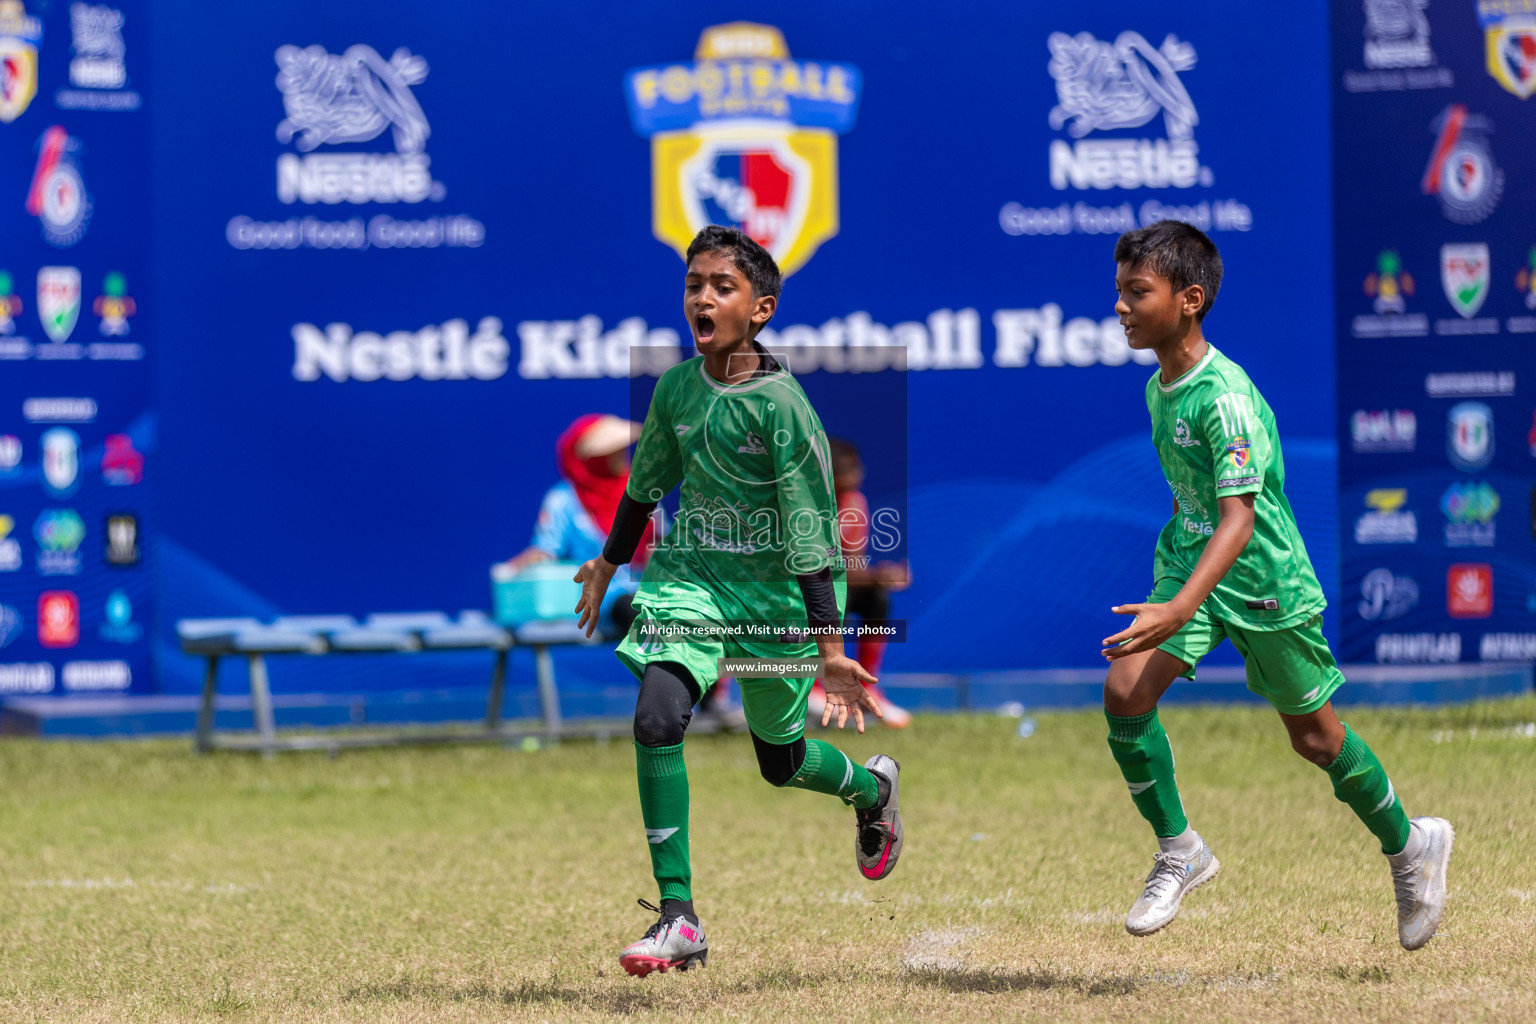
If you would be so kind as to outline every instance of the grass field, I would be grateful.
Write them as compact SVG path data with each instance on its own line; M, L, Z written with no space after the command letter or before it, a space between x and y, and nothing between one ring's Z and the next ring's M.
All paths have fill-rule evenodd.
M772 789L758 779L746 737L701 737L689 742L696 898L713 946L707 970L635 980L619 971L615 953L653 920L632 902L654 896L637 807L630 743L574 743L534 753L481 747L377 750L259 760L236 754L196 758L184 743L0 743L0 1021L463 1021L647 1019L773 1021L993 1020L1257 1021L1536 1020L1536 725L1536 699L1429 711L1354 711L1345 717L1379 751L1411 813L1446 815L1458 828L1449 907L1439 938L1415 955L1398 948L1388 869L1365 831L1332 796L1324 774L1292 755L1272 714L1256 709L1167 709L1189 814L1223 861L1222 877L1192 896L1172 928L1148 939L1131 939L1120 924L1154 850L1108 754L1098 713L1041 714L1036 735L1022 740L1006 717L921 717L910 731L846 738L851 755L886 750L902 760L907 851L891 880L865 884L852 865L852 813L828 797Z

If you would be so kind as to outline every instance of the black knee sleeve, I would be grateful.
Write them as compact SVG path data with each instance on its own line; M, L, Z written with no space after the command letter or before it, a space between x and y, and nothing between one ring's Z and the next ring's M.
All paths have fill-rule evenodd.
M679 664L663 662L647 665L641 683L634 719L634 737L640 745L648 747L666 747L681 744L692 713L692 707L698 701L697 688L687 670Z
M806 755L806 743L803 737L787 745L773 744L763 740L754 733L752 739L761 774L764 779L776 787L783 787L793 779L804 762Z

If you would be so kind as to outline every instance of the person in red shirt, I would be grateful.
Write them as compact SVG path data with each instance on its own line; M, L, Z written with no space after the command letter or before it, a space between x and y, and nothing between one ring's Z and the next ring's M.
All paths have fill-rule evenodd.
M857 615L863 623L879 622L889 618L889 593L906 589L910 584L910 572L906 561L870 563L869 558L870 508L862 489L865 472L859 450L852 442L839 438L830 438L834 489L837 503L840 542L845 560L848 587L845 620ZM884 638L860 637L855 648L855 658L870 674L877 677L886 646ZM896 704L874 684L864 684L886 712L881 722L889 728L904 728L911 724L911 713ZM808 699L809 719L819 722L825 702L825 695L818 680Z

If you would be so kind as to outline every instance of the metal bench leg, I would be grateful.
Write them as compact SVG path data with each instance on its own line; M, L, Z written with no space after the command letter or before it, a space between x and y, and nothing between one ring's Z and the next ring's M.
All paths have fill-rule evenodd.
M505 682L509 651L505 648L497 650L487 703L486 718L486 729L493 732L500 728L503 719Z
M266 666L263 655L259 653L254 653L249 656L249 666L250 688L254 723L260 736L263 757L270 758L274 755L275 743L275 724Z
M214 728L215 703L216 698L218 655L209 655L196 728L195 750L199 753L205 753L212 749L212 736Z
M551 742L559 741L562 729L561 714L558 691L556 685L552 657L547 645L536 645L535 653L537 681L543 720L547 739Z

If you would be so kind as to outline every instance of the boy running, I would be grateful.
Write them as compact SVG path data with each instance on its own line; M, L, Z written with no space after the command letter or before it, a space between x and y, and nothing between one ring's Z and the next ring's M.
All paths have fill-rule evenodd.
M1296 752L1327 772L1337 798L1349 806L1379 841L1390 866L1397 901L1399 942L1410 951L1429 943L1442 918L1446 898L1446 873L1454 837L1450 823L1436 816L1408 819L1385 771L1366 743L1337 718L1329 698L1344 680L1319 627L1325 601L1283 490L1283 459L1273 414L1243 370L1204 340L1201 325L1217 294L1223 270L1218 250L1206 235L1186 223L1167 221L1120 236L1115 249L1118 315L1132 349L1153 349L1161 367L1145 389L1155 448L1174 497L1173 517L1160 533L1154 562L1155 584L1145 603L1115 606L1114 613L1135 616L1132 625L1101 642L1109 664L1104 693L1110 747L1141 815L1152 825L1160 847L1142 893L1129 912L1125 928L1134 935L1149 935L1174 920L1184 894L1215 877L1220 866L1205 841L1189 826L1177 788L1170 742L1158 720L1156 704L1177 676L1194 679L1194 666L1226 637L1245 659L1247 686L1277 708Z
M689 854L689 787L683 756L684 733L703 686L717 679L717 658L821 658L827 699L823 726L835 715L841 729L851 713L861 733L864 710L883 713L861 684L876 680L845 653L837 633L806 640L806 628L838 626L846 587L837 541L831 461L826 434L797 381L754 339L776 312L782 274L767 250L738 230L710 225L688 247L683 307L700 356L672 368L659 379L643 427L627 487L602 554L583 564L574 579L582 584L579 624L591 629L616 568L632 558L655 504L681 482L678 522L650 559L634 601L640 618L615 653L641 680L634 725L642 818L660 898L657 922L621 953L621 965L634 976L705 964L708 944L692 902ZM831 744L802 735L814 667L801 678L738 678L760 772L769 783L834 795L856 808L856 860L865 878L882 879L894 868L902 848L897 762L879 754L860 767ZM741 630L755 623L771 630L766 638ZM669 639L668 626L690 630L686 639Z

